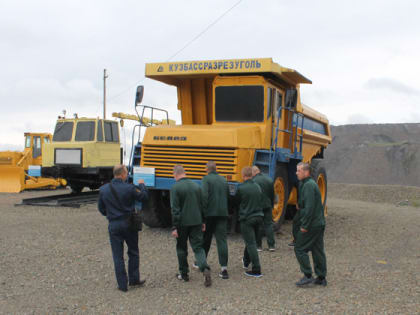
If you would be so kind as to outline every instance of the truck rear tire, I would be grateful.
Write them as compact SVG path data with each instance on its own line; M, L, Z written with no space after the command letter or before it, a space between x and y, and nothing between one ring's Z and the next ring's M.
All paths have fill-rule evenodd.
M311 162L311 175L314 180L318 185L321 195L322 202L324 209L327 201L327 176L325 167L322 159L313 159Z
M276 170L274 184L274 206L272 211L274 226L274 230L277 231L279 230L285 219L286 210L287 208L287 204L289 197L288 171L287 164L280 163L276 165Z
M141 210L143 222L148 226L152 228L156 228L159 227L163 228L171 226L172 222L170 205L169 198L169 192L157 190L149 190L149 200L143 206L142 210Z

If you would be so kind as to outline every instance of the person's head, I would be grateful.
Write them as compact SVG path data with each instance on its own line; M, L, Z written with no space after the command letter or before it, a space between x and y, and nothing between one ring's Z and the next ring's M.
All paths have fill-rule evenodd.
M206 171L207 173L216 172L217 169L216 164L214 161L208 161L206 165Z
M252 178L252 168L248 166L243 168L241 173L242 175L243 180L245 181Z
M252 177L254 177L258 174L260 173L260 169L256 166L252 166Z
M177 165L174 166L173 171L173 175L175 180L177 181L182 178L185 177L186 177L185 171L182 165L177 164Z
M128 176L128 172L126 167L127 166L119 164L121 165L115 165L113 169L113 172L114 178L118 178L123 180L124 181L126 180Z
M297 166L297 170L296 174L299 180L302 180L310 176L310 166L309 164L304 162L299 162Z

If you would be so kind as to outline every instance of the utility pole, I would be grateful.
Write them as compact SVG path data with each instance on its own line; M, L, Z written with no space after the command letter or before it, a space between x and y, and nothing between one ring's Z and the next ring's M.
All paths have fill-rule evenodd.
M107 71L108 70L104 69L103 84L103 115L104 117L102 118L106 119L106 79L108 78Z

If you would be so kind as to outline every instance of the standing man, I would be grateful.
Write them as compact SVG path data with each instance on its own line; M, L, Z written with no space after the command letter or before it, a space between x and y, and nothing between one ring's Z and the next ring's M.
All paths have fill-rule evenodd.
M244 270L248 268L250 263L252 262L252 270L244 272L246 275L258 278L262 276L256 241L257 234L263 222L262 199L262 191L259 185L252 180L252 167L244 167L242 173L243 183L238 188L235 198L236 203L239 205L239 218L241 231L245 244L243 263Z
M116 277L119 290L128 292L127 281L129 286L142 286L146 280L140 280L139 265L138 231L130 229L128 220L135 207L135 201L146 201L148 194L143 180L139 180L137 187L126 182L128 175L128 171L124 165L116 165L113 170L114 177L110 183L103 185L100 189L98 204L98 208L102 215L106 216L109 222L108 228ZM126 242L128 249L128 281L125 267L124 256L124 242Z
M201 190L198 185L186 177L183 166L175 164L173 174L176 182L172 187L170 193L170 198L172 214L172 219L173 225L172 234L176 239L176 249L179 266L179 272L177 278L186 282L189 281L189 270L187 258L188 254L188 245L188 239L195 255L195 260L200 270L203 274L205 279L204 284L206 287L211 286L211 278L210 269L207 263L205 251L202 246L203 242L203 232L207 228L203 221L203 216L201 204Z
M204 235L203 247L207 258L212 241L213 233L216 239L219 262L221 269L219 276L223 279L229 279L227 268L228 260L227 231L228 205L229 189L225 178L219 175L218 175L215 162L209 161L206 166L207 175L202 178L202 202L204 215L206 223L206 228Z
M267 242L269 251L275 251L275 241L273 229L272 213L272 209L274 205L274 186L273 182L271 178L261 173L257 166L252 166L252 172L253 180L259 185L263 193L262 207L264 216L263 219L263 225L259 231L257 238L257 247L258 251L262 251L262 236L264 231L267 238Z
M297 166L297 177L301 182L298 201L299 209L300 229L297 233L296 238L296 243L294 248L296 257L299 262L300 268L304 276L296 285L303 286L313 283L325 286L327 285L326 274L327 274L326 257L324 250L324 236L325 226L324 209L322 204L321 195L318 186L310 175L310 164L301 162ZM308 252L311 251L314 264L314 269L315 273L318 277L314 280L312 277L312 268L310 262Z

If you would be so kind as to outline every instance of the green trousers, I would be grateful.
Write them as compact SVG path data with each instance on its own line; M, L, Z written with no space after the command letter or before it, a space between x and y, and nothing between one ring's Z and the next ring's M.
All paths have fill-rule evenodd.
M256 236L263 222L263 217L251 217L250 219L244 220L240 222L241 231L245 244L244 254L243 259L245 266L252 262L252 271L257 272L261 272L261 267L258 254L256 240Z
M207 257L210 249L213 235L215 236L217 247L219 261L220 267L227 267L228 261L227 231L227 217L207 217L206 222L206 229L204 233L203 247L205 251L206 257Z
M298 232L300 231L300 215L299 210L298 210L293 218L292 230L293 240L296 242Z
M264 231L267 239L267 243L269 248L274 248L275 246L275 241L273 227L272 212L272 208L266 208L262 210L264 214L263 220L263 224L262 224L257 236L256 243L257 243L257 247L261 248L262 246L262 240Z
M176 243L176 250L178 259L179 267L179 271L181 275L187 275L189 272L188 259L187 261L188 253L188 246L187 241L189 240L190 244L195 256L195 260L199 268L202 272L206 269L210 269L207 263L206 258L205 252L202 246L203 238L202 225L197 225L193 226L187 226L181 227L177 229L178 237Z
M294 248L296 257L299 263L301 271L306 275L312 275L312 270L308 253L310 250L312 253L312 257L314 266L314 270L316 275L322 277L326 277L327 271L326 257L324 249L324 235L325 227L320 228L315 228L308 231L304 233L300 231L297 234L296 243Z

